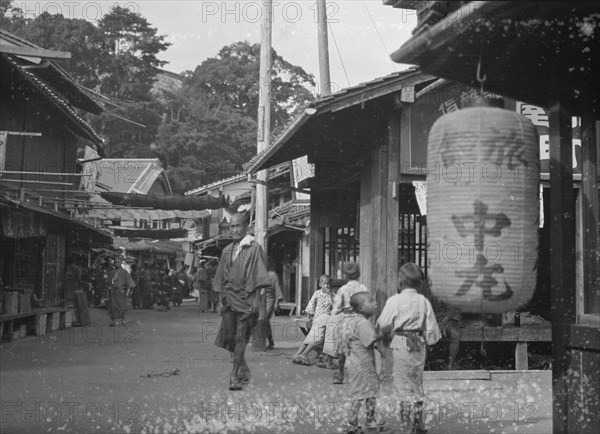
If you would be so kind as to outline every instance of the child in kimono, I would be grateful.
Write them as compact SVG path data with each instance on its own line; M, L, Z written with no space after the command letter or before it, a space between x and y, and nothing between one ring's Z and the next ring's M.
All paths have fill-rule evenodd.
M388 299L377 321L378 328L383 335L392 337L391 346L393 353L393 371L394 383L401 405L400 414L402 422L407 424L417 433L427 433L423 418L424 393L423 388L423 374L428 345L433 345L440 339L441 335L432 306L428 300L420 292L423 287L424 276L419 266L414 263L405 263L399 271L399 293Z
M365 401L366 411L366 426L368 431L382 431L384 426L383 422L377 422L375 418L376 401L379 394L379 379L376 371L375 356L375 343L379 339L373 325L368 319L377 312L377 304L370 292L359 292L351 296L350 303L354 313L348 315L343 324L341 332L341 344L345 347L346 361L346 366L348 370L350 383L349 397L351 401L348 417L347 433L353 433L362 432L361 428L358 423L359 412L363 401Z
M322 275L319 280L319 284L320 288L315 291L308 304L306 310L312 323L310 330L302 344L291 361L296 364L309 365L308 356L311 351L322 348L325 338L325 331L326 325L332 310L333 302L333 296L329 286L331 278L327 275ZM331 356L327 356L326 367L333 367Z

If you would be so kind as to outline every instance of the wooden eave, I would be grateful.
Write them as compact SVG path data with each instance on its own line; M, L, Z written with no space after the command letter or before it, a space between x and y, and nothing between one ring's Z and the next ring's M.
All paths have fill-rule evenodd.
M23 46L11 45L0 39L0 53L22 56L46 59L71 59L71 53L69 52L49 50L38 48Z
M382 106L389 108L394 106L390 97L406 88L413 89L422 83L433 81L435 77L421 73L418 69L412 68L345 89L332 95L320 99L310 104L307 110L298 117L284 132L270 148L253 158L245 167L250 174L277 164L307 155L311 159L323 157L327 159L338 158L342 161L354 158L364 150L364 136L373 125L382 122Z
M451 80L479 87L476 76L478 63L481 64L481 75L486 77L484 88L511 98L549 108L556 83L560 82L561 88L571 90L561 102L575 114L584 107L596 114L600 112L600 3L576 1L550 2L483 1L479 2L470 2L436 24L411 39L390 56L397 63L417 65L425 72Z

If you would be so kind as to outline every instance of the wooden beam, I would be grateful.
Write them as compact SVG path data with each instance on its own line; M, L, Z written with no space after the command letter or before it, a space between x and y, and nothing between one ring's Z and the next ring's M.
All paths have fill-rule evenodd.
M569 410L568 405L569 392L568 371L570 364L569 350L566 346L565 332L568 325L575 322L575 302L576 298L575 277L575 223L572 178L572 146L571 115L561 103L562 94L559 80L556 80L554 87L554 101L550 108L550 190L551 262L552 277L551 282L551 311L552 315L553 359L552 381L553 387L553 433L568 433Z

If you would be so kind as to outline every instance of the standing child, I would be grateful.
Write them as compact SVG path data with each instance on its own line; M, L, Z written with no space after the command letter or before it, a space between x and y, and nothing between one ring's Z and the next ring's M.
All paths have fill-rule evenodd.
M427 433L423 418L424 395L423 384L423 374L427 351L427 345L433 345L439 340L441 335L432 306L428 300L420 293L424 279L423 273L418 265L409 262L403 265L399 272L399 287L400 293L388 298L377 322L378 328L382 334L392 337L391 346L393 353L393 372L394 382L400 402L400 416L403 424L408 424L410 429L417 433Z
M333 304L333 298L330 288L330 277L327 275L322 275L319 279L319 284L320 288L315 291L307 306L306 311L309 315L309 320L312 320L312 325L308 334L292 360L295 364L309 365L308 356L311 351L323 346L325 338L325 333L326 325L331 313ZM327 367L332 366L331 357L327 355Z
M366 426L368 431L383 431L383 422L377 422L375 418L376 400L379 395L379 381L376 370L374 347L378 337L374 327L368 319L377 312L377 304L370 292L359 292L351 296L350 303L354 313L348 315L343 323L343 327L341 331L341 344L345 347L346 361L350 382L349 397L352 403L349 409L347 433L356 433L362 431L358 424L358 417L362 402L364 399L366 410Z

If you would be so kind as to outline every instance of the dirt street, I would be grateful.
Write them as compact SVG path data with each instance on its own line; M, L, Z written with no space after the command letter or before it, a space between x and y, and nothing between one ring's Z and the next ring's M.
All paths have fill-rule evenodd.
M200 314L195 303L188 301L179 307L166 312L140 310L128 311L129 325L109 328L106 310L91 309L92 325L84 328L74 327L43 337L30 337L1 345L0 350L0 393L1 411L0 432L5 433L67 432L72 433L177 433L229 432L282 433L336 433L346 416L344 394L347 385L335 386L331 382L332 371L312 366L293 365L289 358L302 339L301 333L288 316L276 316L273 321L276 348L265 353L253 351L250 346L247 353L253 381L241 392L227 390L230 362L229 353L212 345L220 322L216 314ZM545 433L551 431L551 371L522 373L501 371L484 378L463 373L455 379L451 373L426 373L427 415L430 432L512 432ZM392 384L384 383L381 389L379 413L393 431L398 433L397 398Z

